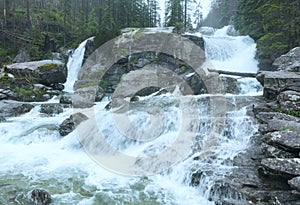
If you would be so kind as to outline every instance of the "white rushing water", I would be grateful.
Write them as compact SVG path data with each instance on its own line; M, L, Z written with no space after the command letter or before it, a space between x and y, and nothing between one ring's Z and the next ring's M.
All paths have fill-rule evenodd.
M69 57L67 64L68 74L66 83L64 84L65 88L64 91L72 93L74 91L73 86L76 80L77 80L78 74L82 66L83 58L84 58L85 48L87 41L91 40L94 38L92 37L88 39L87 39L81 43L78 47Z
M39 112L41 106L36 106L31 112L19 117L9 118L7 122L0 123L0 204L25 204L29 192L35 188L45 189L51 193L53 198L53 204L112 205L134 204L175 205L204 205L215 204L220 195L220 181L230 174L233 167L233 158L240 152L246 150L250 137L257 131L257 126L247 114L243 105L237 104L239 96L212 96L208 95L190 96L180 96L169 94L159 96L146 97L137 102L126 112L119 112L115 110L106 111L107 101L97 103L92 109L76 110L65 108L63 113L51 116L47 116ZM235 68L242 71L253 72L257 71L257 65L252 55L254 43L247 37L232 37L225 35L221 29L213 35L205 37L206 48L215 49L216 56L212 50L207 51L215 67L222 69ZM59 134L57 128L62 121L77 111L88 115L90 119L84 122L73 132L63 138ZM91 153L84 143L84 139L89 139L95 152L100 155L100 159L90 158ZM84 51L84 41L75 52L71 59L75 65L81 64L80 58L74 56ZM68 91L72 92L72 83L76 79L78 71L76 67L72 78L68 78ZM245 83L244 95L248 95L247 90L251 90L252 85ZM248 50L248 55L240 55L237 49ZM140 173L153 173L144 176ZM229 50L223 49L225 43ZM248 62L246 68L242 62ZM231 198L230 192L225 198ZM226 67L217 67L222 64ZM122 159L131 159L126 162ZM74 66L68 66L72 70ZM100 134L104 138L98 138ZM127 118L127 121L120 120Z

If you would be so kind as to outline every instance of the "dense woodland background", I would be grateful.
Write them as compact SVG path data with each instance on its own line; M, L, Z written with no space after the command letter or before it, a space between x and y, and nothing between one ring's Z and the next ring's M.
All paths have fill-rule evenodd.
M189 5L195 0L166 0L166 18L162 19L158 14L160 11L157 0L0 0L0 12L1 23L0 42L1 46L0 51L0 57L2 61L10 60L7 56L13 56L17 54L21 48L29 50L32 60L44 59L48 57L52 52L56 52L63 48L74 48L78 43L91 36L96 36L96 44L98 46L115 36L119 34L120 29L127 27L144 27L167 26L174 26L179 33L185 30L196 31L204 22L200 11L201 3L198 5L199 9L192 15L197 22L191 22L191 17L188 11ZM259 57L272 60L292 48L300 45L300 0L294 0L284 1L280 0L216 0L215 14L208 16L218 23L212 26L221 27L228 24L233 24L242 34L249 35L257 41L259 52Z

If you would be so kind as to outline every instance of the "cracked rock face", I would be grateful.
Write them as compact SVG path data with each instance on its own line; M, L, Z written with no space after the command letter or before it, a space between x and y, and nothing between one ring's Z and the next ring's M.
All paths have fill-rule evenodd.
M299 72L300 70L300 47L296 47L287 53L281 56L274 61L273 66L278 70L282 70L295 72Z
M268 159L263 159L261 163L263 167L264 167L269 171L275 174L279 174L283 176L288 178L291 177L295 177L300 176L300 160L299 158L289 159L271 158L266 158Z
M292 188L298 191L300 191L300 177L296 177L292 179L288 181L288 182L291 187Z

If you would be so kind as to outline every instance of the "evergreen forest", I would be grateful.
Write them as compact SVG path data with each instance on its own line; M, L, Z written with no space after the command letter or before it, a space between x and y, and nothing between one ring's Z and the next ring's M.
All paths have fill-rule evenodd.
M189 31L197 31L202 24L201 1L199 1L199 9L193 14L196 20L192 22L191 17L188 11L190 3L195 3L195 0L166 0L165 4L166 8L165 13L165 17L160 17L161 9L157 0L0 0L0 16L1 20L0 37L0 58L4 61L9 61L6 56L15 56L22 47L29 52L32 60L46 59L52 52L57 52L63 48L73 48L85 39L91 36L96 36L95 41L97 47L120 33L120 29L128 27L141 27L174 26L178 32ZM292 48L300 45L300 0L294 0L285 1L277 0L270 1L266 0L215 0L219 4L221 13L218 17L222 25L233 24L243 35L249 35L256 40L258 48L259 57L272 60Z

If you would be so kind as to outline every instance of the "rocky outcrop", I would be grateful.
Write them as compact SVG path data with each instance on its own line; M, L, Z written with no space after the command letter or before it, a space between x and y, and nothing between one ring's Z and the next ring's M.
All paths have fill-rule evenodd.
M258 74L257 78L264 87L264 97L269 100L275 100L278 105L278 109L292 115L299 115L300 105L300 60L300 47L296 47L286 54L281 56L275 60L273 64L277 71L263 71Z
M277 70L279 71L279 70L295 72L300 72L300 47L297 47L293 49L286 54L283 55L276 59L273 63L273 67Z
M232 201L228 204L257 204L262 205L277 204L294 205L299 204L300 192L299 188L300 166L300 124L298 99L300 87L300 80L298 71L289 67L291 65L295 65L299 58L293 58L291 51L288 56L281 57L276 62L278 69L277 71L266 71L262 72L257 76L264 88L263 98L249 109L249 114L255 117L260 124L257 134L252 137L251 142L248 149L244 152L235 157L234 162L235 167L230 177L223 180L231 185L242 199L237 202Z
M60 101L58 101L62 104L72 104L72 95L67 93L65 93L60 96Z
M65 136L67 135L76 129L77 126L82 122L88 119L88 117L81 113L77 113L70 116L70 117L63 121L61 125L59 127L59 132L61 136Z
M263 71L258 74L257 78L264 88L264 97L265 97L270 100L276 100L277 97L281 92L289 90L294 91L300 92L299 83L300 85L300 73L291 72L287 71Z
M51 200L51 196L47 191L40 189L36 189L34 190L30 193L29 200L30 203L36 205L46 205L50 204L52 199Z
M61 61L51 60L45 60L41 61L37 61L21 63L18 63L7 66L6 71L7 72L12 74L17 77L17 76L22 77L26 77L28 81L32 80L36 81L47 86L52 86L59 83L63 83L66 82L67 72L66 66Z
M263 159L261 162L261 164L264 168L272 173L277 174L281 176L286 178L290 178L300 176L300 159L298 158L291 159L275 158L266 158L268 159Z
M94 42L94 38L89 38L91 39L88 39L86 43L85 48L84 56L82 64L84 64L86 60L96 49L95 43Z
M29 102L35 102L46 101L50 99L55 95L59 95L64 88L62 83L66 81L66 69L64 64L59 61L45 60L46 61L41 61L21 63L13 64L6 67L3 72L0 73L0 100L13 100Z
M34 109L34 105L28 103L24 103L15 101L7 100L4 100L0 101L0 116L3 118L20 116L21 115L30 112L33 107Z
M249 187L241 190L247 197L255 199L255 202L270 204L270 197L275 204L299 204L300 193L299 190L300 164L300 142L299 138L300 132L299 104L300 90L300 76L298 70L300 48L296 48L275 60L274 65L277 71L264 71L256 76L264 87L264 94L265 102L255 106L253 112L255 116L261 124L258 135L253 137L253 143L250 149L256 150L255 154L248 158L248 165L256 167L252 174L258 176L257 187L253 188ZM248 178L248 176L243 177Z

